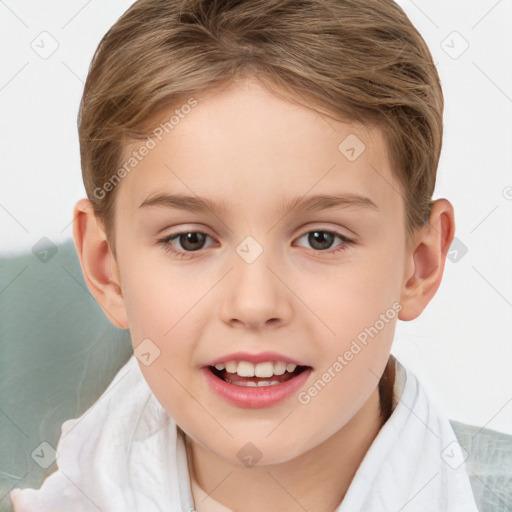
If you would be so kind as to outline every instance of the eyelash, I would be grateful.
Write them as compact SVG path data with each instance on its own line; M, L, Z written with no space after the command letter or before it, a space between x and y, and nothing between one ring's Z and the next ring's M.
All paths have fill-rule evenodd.
M193 251L181 251L176 249L170 242L181 235L191 233L199 233L209 237L207 234L199 231L182 231L158 240L157 243L163 246L166 253L176 256L183 259L188 259L192 258L194 253L198 253L202 250ZM353 240L334 230L316 229L306 232L297 239L299 239L313 232L327 233L338 237L344 242L333 249L319 250L312 249L316 252L323 254L334 254L346 250L348 246L354 244Z

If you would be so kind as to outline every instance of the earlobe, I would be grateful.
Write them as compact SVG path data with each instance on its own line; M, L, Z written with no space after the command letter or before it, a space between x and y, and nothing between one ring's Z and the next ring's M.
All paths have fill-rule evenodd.
M112 253L105 233L93 210L92 203L87 199L81 199L76 204L74 209L73 232L74 242L80 262L85 281L89 289L110 321L116 326L122 329L128 329L128 322L124 298L122 292L117 263Z
M420 315L437 291L441 282L447 253L454 237L455 229L454 213L452 204L445 199L440 199L432 203L428 224L416 233L413 245L408 254L409 263L404 279L402 290L401 303L403 307L399 315L400 320L412 320Z

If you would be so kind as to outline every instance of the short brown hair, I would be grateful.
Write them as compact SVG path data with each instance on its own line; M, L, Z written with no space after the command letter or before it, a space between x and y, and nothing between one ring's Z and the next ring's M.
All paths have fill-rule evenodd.
M390 0L138 0L120 18L103 37L92 59L80 107L78 123L83 182L97 216L103 223L112 249L114 240L113 204L118 187L103 187L124 161L126 146L146 137L156 118L196 94L222 87L243 76L256 77L271 90L287 91L294 100L336 120L353 121L381 127L385 136L393 168L402 187L408 231L425 224L428 218L442 143L443 96L437 71L426 43L400 7Z

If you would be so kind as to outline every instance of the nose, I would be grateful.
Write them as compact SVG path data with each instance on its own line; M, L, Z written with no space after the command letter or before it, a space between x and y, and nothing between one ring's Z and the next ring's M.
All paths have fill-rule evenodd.
M255 261L249 262L245 260L238 254L234 254L232 271L228 274L222 293L222 301L220 311L221 320L233 327L243 327L253 329L277 328L288 323L292 315L291 292L286 285L286 278L277 271L270 255L265 250Z

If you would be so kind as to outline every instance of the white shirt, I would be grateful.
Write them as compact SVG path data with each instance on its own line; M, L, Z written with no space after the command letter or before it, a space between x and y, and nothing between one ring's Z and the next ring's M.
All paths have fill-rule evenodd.
M184 442L176 424L154 396L144 378L136 358L133 354L97 401L79 418L65 421L61 428L61 435L57 448L57 470L45 479L40 489L14 489L10 494L15 512L118 512L187 512L200 511L232 512L206 494L189 475ZM358 469L341 504L334 512L444 512L478 512L464 463L464 456L448 419L437 410L414 375L393 358L395 362L394 410L374 440ZM194 496L198 505L194 509Z

